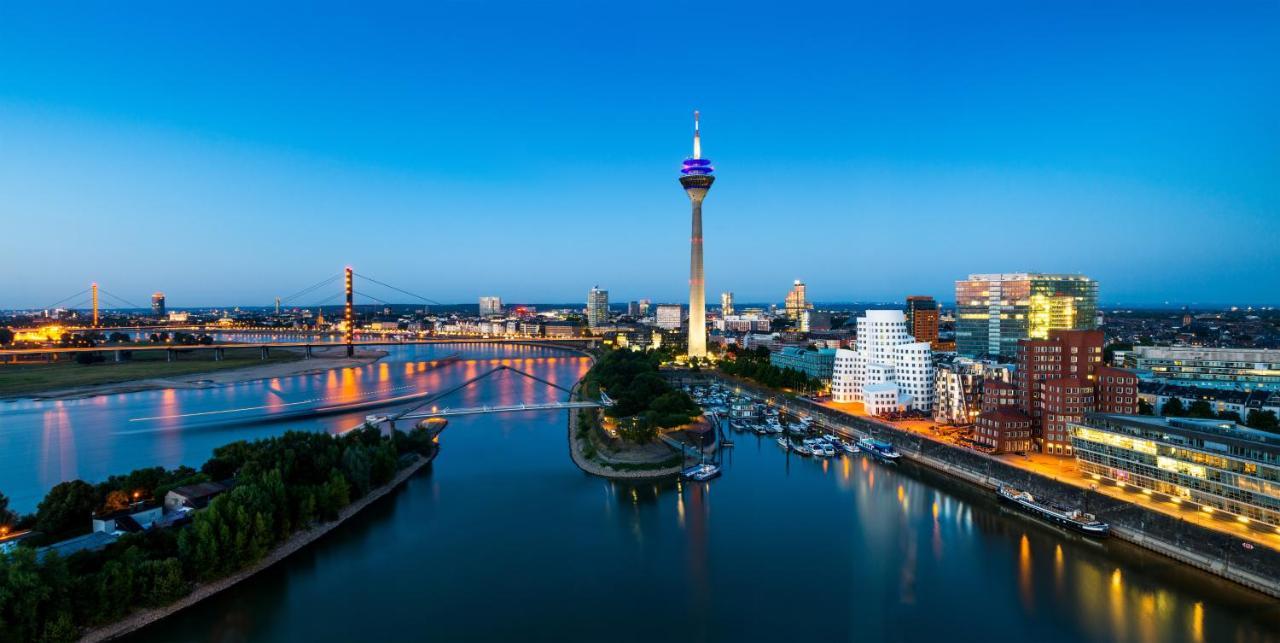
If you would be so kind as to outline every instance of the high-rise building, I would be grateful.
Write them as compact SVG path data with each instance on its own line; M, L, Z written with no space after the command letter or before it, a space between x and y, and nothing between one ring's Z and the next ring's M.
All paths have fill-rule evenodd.
M151 301L152 317L158 319L162 319L166 317L166 304L165 293L157 291L151 297Z
M705 287L705 277L703 263L702 203L715 179L713 175L714 169L709 159L701 158L699 122L699 113L694 111L695 127L693 143L693 155L684 161L679 180L691 201L692 213L688 343L687 354L691 357L706 357Z
M627 316L634 318L638 318L641 316L640 309L640 302L632 300L628 302L627 309Z
M592 328L602 326L608 323L609 319L609 314L608 291L600 289L597 285L591 289L588 294L586 310L588 326Z
M784 306L786 316L793 320L800 321L803 312L812 308L811 304L807 303L806 298L806 285L800 280L795 280L793 286L786 296Z
M863 402L867 414L876 415L907 409L928 412L932 410L934 390L934 369L931 350L928 342L917 342L908 334L904 312L898 310L869 310L857 322L857 350L838 349L836 353L832 385L832 399L836 402Z
M1007 359L1016 358L1018 341L1022 339L1046 339L1050 330L1059 329L1089 330L1096 327L1097 282L1082 275L1013 273L1009 274L971 274L967 280L956 281L957 320L956 325L957 353L971 357L997 356Z
M906 305L906 315L909 333L918 341L929 342L935 350L939 332L939 306L932 296L907 296Z
M479 316L483 317L498 316L503 313L503 307L500 296L481 296L479 299Z
M732 315L734 314L734 296L732 292L723 292L721 295L721 317Z
M1078 421L1088 412L1133 414L1137 413L1138 379L1132 372L1102 365L1104 333L1097 330L1055 330L1050 331L1047 339L1025 339L1018 342L1015 382L1018 392L1020 410L1035 420L1040 451L1051 454L1071 455L1071 447L1068 423Z
M644 317L648 316L651 304L650 299L640 299L638 303L639 316Z
M658 327L669 330L679 329L682 324L682 306L678 304L659 304L656 308L656 312L655 323Z

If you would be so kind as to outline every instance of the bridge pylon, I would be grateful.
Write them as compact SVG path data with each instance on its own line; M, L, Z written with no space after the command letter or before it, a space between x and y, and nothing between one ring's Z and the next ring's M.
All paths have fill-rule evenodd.
M345 306L344 317L346 326L345 331L346 355L349 358L354 356L354 326L353 303L353 268L348 265L345 269Z

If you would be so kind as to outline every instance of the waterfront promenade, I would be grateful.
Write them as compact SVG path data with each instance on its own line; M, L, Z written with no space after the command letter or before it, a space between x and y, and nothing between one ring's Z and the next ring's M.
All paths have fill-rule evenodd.
M1226 530L1214 529L1197 520L1159 510L1150 503L1134 503L1127 497L1108 494L1085 483L1060 479L1049 469L1019 466L1005 458L992 456L886 422L845 412L817 402L789 396L751 382L714 373L677 373L667 375L680 382L717 380L766 399L788 413L814 416L825 427L851 438L871 435L890 442L909 460L988 490L1007 485L1027 490L1034 494L1082 507L1111 524L1114 536L1274 597L1280 597L1280 551L1260 538L1242 539L1233 526Z

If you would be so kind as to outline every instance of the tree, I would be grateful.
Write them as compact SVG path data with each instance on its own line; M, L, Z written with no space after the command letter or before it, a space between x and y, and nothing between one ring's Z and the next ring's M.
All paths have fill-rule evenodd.
M1138 403L1138 414L1143 415L1150 416L1154 415L1154 409L1152 405L1144 399L1139 398Z
M1229 420L1236 423L1241 423L1242 421L1239 412L1223 410L1218 413L1217 418L1225 420Z
M1247 416L1246 425L1252 428L1269 431L1277 431L1280 427L1280 423L1275 412L1270 410L1264 411L1257 409L1251 409Z
M80 480L61 483L52 488L38 506L36 516L36 528L53 539L89 531L91 527L91 516L99 501L99 497L92 486Z
M0 493L0 527L11 527L18 522L19 518L17 514L9 509L10 500L2 493Z
M1217 415L1208 401L1204 400L1195 400L1188 406L1186 411L1187 417L1196 418L1213 418Z
M1161 409L1161 414L1170 417L1180 417L1184 416L1186 412L1183 403L1180 398L1169 398L1164 404Z
M12 344L15 338L15 334L10 328L0 328L0 345L5 345Z

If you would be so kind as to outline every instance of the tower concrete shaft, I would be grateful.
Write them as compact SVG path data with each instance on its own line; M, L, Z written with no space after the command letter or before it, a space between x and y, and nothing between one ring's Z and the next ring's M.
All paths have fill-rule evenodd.
M712 174L714 170L709 160L702 158L699 125L699 113L694 111L695 127L693 146L693 156L685 160L681 172L680 183L688 194L692 207L690 275L689 288L688 357L706 357L705 279L703 255L702 203L715 178Z
M95 281L91 286L92 294L92 327L99 327L99 308L98 285Z

